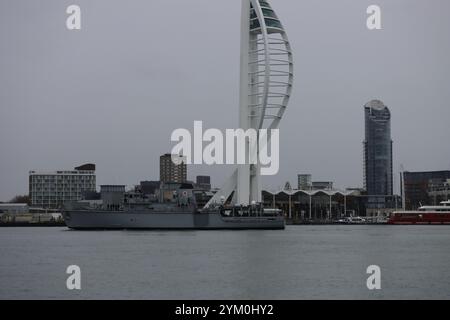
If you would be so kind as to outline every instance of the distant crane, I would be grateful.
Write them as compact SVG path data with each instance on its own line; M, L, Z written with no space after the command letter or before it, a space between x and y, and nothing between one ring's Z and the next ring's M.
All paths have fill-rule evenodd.
M402 209L405 210L406 206L405 197L405 193L404 176L404 168L403 164L400 164L400 192L402 200Z

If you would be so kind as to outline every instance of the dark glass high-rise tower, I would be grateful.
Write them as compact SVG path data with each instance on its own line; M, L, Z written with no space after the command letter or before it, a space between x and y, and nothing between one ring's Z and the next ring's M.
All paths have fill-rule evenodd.
M389 110L380 100L373 100L364 105L365 117L365 141L363 142L364 148L364 186L367 191L368 195L393 195L393 168L392 151L391 128L391 115Z

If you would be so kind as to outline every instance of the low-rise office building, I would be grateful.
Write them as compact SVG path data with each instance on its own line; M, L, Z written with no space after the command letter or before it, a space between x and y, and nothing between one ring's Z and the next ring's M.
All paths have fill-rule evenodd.
M85 192L90 191L96 192L96 185L95 164L87 164L74 168L74 170L47 172L33 171L29 171L29 193L31 201L31 206L40 208L51 209L60 208L65 202L81 200Z

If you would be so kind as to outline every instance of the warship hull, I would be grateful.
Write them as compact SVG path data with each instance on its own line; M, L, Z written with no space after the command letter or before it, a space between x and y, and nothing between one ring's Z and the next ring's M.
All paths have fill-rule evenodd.
M217 229L285 229L285 220L283 216L263 216L227 217L222 215L218 212L184 212L154 213L134 211L133 212L119 211L110 211L72 210L63 212L66 225L72 229L82 230L129 229L172 229L176 230L189 229L198 229L202 230Z

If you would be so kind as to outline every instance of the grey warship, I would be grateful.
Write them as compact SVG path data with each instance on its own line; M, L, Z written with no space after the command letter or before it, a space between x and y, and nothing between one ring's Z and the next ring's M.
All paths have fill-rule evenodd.
M83 201L66 203L62 211L66 225L71 229L84 230L133 229L201 229L205 230L212 229L285 229L285 219L280 209L264 209L262 204L254 204L247 206L242 206L219 204L201 209L197 204L193 186L185 183L180 185L178 189L171 191L171 199L165 199L161 193L159 197L151 197L136 191L124 192L124 186L103 186L105 190L101 194L102 199L95 202Z

